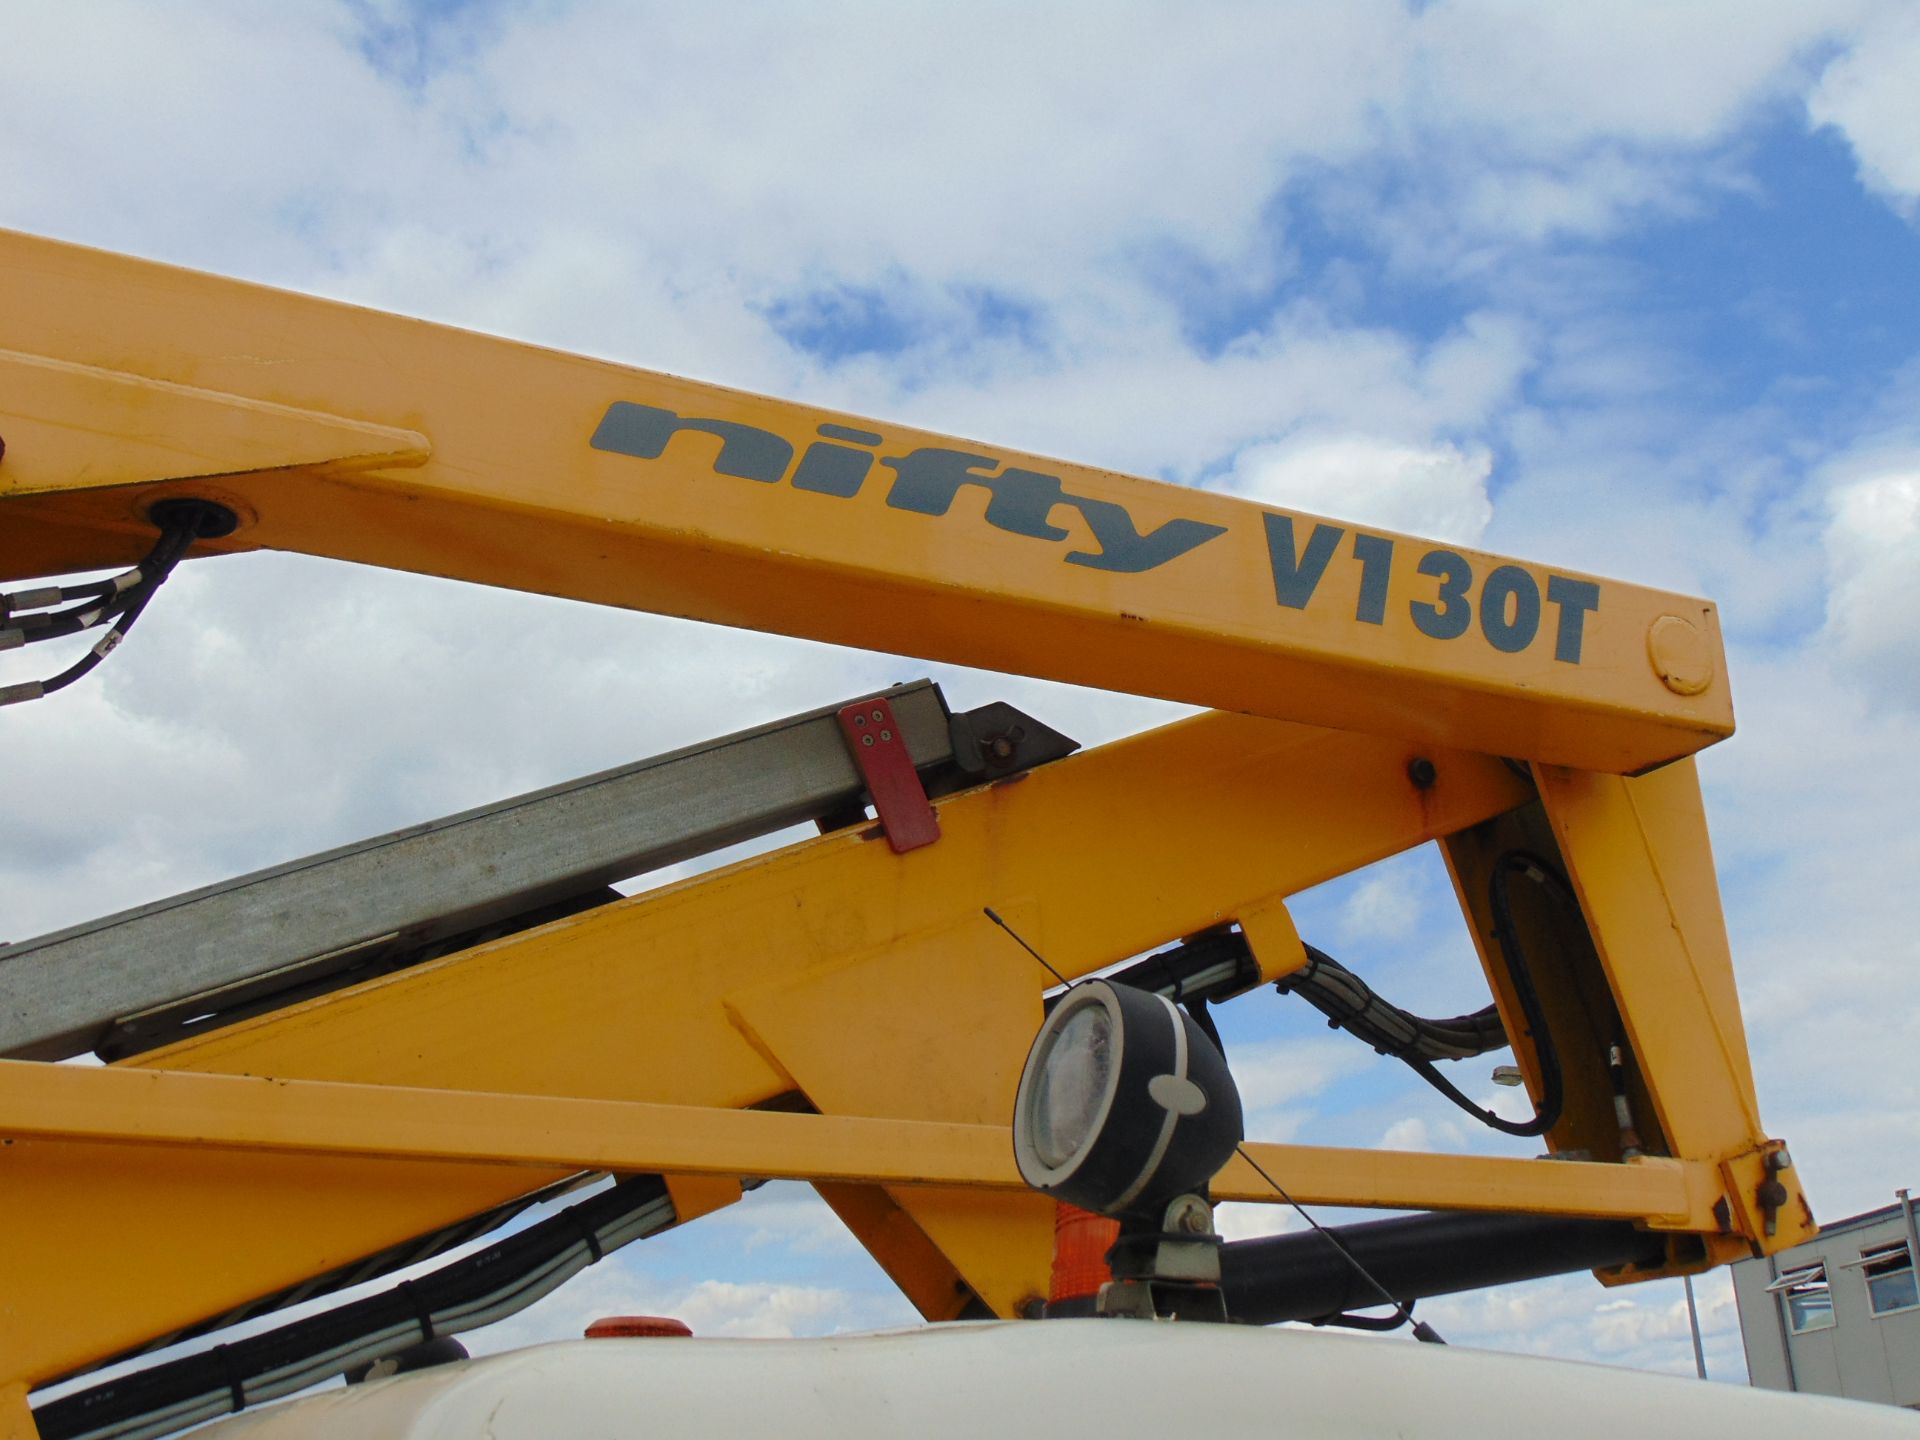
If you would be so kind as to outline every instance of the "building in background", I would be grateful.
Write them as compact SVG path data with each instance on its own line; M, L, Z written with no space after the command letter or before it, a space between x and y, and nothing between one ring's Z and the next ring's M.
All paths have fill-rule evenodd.
M1920 1407L1920 1286L1916 1285L1915 1256L1920 1250L1913 1202L1903 1188L1898 1203L1824 1226L1815 1238L1769 1257L1738 1262L1731 1268L1750 1379L1753 1385Z

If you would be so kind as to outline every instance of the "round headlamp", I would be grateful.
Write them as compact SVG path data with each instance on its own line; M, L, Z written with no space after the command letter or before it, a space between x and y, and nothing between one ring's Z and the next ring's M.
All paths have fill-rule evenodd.
M1017 1166L1028 1185L1084 1209L1108 1215L1134 1215L1155 1219L1172 1197L1201 1189L1230 1158L1243 1135L1238 1093L1220 1053L1188 1016L1163 997L1100 980L1074 985L1058 1002L1033 1043L1018 1089L1013 1130Z

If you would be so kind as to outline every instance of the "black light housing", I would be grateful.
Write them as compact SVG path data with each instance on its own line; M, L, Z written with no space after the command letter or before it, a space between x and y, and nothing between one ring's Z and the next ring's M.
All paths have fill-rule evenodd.
M1073 986L1056 1004L1030 1049L1017 1094L1013 1129L1016 1163L1028 1185L1073 1205L1106 1215L1158 1222L1169 1200L1201 1190L1233 1154L1244 1133L1239 1095L1222 1056L1193 1021L1164 997L1100 980Z

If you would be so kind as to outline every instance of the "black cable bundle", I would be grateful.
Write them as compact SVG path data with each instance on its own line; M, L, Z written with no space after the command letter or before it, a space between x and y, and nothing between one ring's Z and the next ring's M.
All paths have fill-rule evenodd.
M66 687L90 672L119 644L195 540L230 533L236 524L234 514L221 505L195 500L171 500L154 505L152 515L161 530L160 538L137 566L110 579L62 586L47 586L0 595L0 650L65 638L107 624L107 633L72 665L45 680L0 686L0 705L36 699Z
M1366 1041L1379 1052L1400 1059L1449 1100L1490 1127L1515 1136L1542 1136L1558 1122L1563 1104L1563 1078L1558 1054L1512 914L1511 877L1519 873L1540 885L1568 906L1578 907L1567 880L1540 856L1516 849L1497 859L1489 881L1489 901L1496 933L1542 1071L1543 1095L1533 1119L1512 1122L1472 1102L1435 1068L1434 1060L1467 1058L1511 1044L1495 1007L1437 1021L1417 1016L1380 998L1359 978L1317 948L1307 945L1308 965L1276 982L1277 991L1300 995L1338 1026Z
M1419 1017L1379 997L1362 979L1316 947L1306 944L1307 965L1275 982L1278 992L1297 994L1343 1029L1366 1042L1378 1052L1404 1061L1470 1058L1505 1046L1509 1043L1496 1007L1490 1005L1470 1014L1440 1019Z
M470 1330L514 1314L613 1250L674 1224L676 1213L661 1179L639 1175L429 1274L317 1315L139 1371L34 1407L35 1426L46 1440L112 1436L118 1440L163 1435L300 1389L434 1337Z

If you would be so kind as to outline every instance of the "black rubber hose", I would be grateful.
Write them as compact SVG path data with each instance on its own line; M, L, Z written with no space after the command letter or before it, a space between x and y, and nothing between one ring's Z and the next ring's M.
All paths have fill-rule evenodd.
M1516 850L1500 855L1489 877L1489 902L1495 932L1542 1074L1542 1097L1532 1119L1511 1121L1473 1102L1437 1069L1435 1060L1466 1058L1511 1044L1494 1005L1466 1015L1437 1020L1419 1017L1377 996L1358 976L1312 945L1306 946L1308 965L1276 982L1276 991L1297 994L1329 1017L1329 1022L1357 1036L1380 1052L1399 1059L1454 1104L1494 1130L1520 1137L1544 1136L1559 1121L1564 1105L1564 1079L1560 1059L1512 912L1511 876L1524 873L1569 906L1578 907L1569 884L1549 863L1531 852Z
M1209 1010L1207 1001L1204 997L1196 996L1187 1001L1184 1008L1196 1025L1223 1057L1225 1053L1225 1047L1216 1024Z
M39 698L67 687L93 670L122 640L197 537L206 532L212 508L199 502L185 502L166 520L160 538L136 569L141 579L101 601L84 603L45 616L21 617L33 620L29 628L15 631L26 644L82 633L110 618L114 620L107 633L70 666L43 681L7 687L0 695L0 704Z
M1662 1262L1666 1249L1662 1238L1622 1222L1543 1216L1457 1212L1424 1214L1330 1228L1347 1252L1402 1305L1424 1298L1571 1272ZM1230 1320L1256 1324L1315 1320L1380 1304L1380 1296L1339 1249L1318 1231L1304 1232L1226 1244L1220 1249L1222 1289Z
M157 588L157 582L127 592L128 601L120 611L119 617L103 639L85 652L79 660L41 683L41 694L49 694L64 688L83 677L98 665L119 644L151 599Z
M1307 964L1275 982L1276 991L1298 995L1326 1015L1331 1023L1363 1040L1379 1053L1406 1061L1469 1058L1509 1045L1497 1008L1491 1005L1470 1014L1438 1019L1420 1017L1380 997L1359 976L1315 946L1305 945Z
M33 1408L34 1421L43 1440L71 1440L214 1392L233 1391L242 1399L246 1382L328 1353L362 1336L376 1335L397 1325L413 1326L425 1340L433 1338L430 1317L506 1290L522 1277L586 1241L599 1259L594 1232L666 1197L665 1185L657 1176L634 1177L430 1274L300 1321L130 1374Z
M1497 859L1489 880L1489 899L1495 930L1541 1069L1542 1095L1534 1118L1524 1122L1509 1121L1471 1102L1429 1064L1414 1066L1430 1084L1492 1128L1517 1137L1543 1136L1559 1121L1564 1101L1564 1079L1556 1045L1538 995L1511 910L1510 876L1522 872L1574 908L1578 903L1564 878L1550 864L1531 852L1514 849Z
M1328 1326L1377 1333L1385 1333L1400 1329L1412 1321L1415 1301L1408 1301L1389 1316L1372 1316L1354 1312L1347 1312L1315 1318L1309 1322L1317 1327Z

